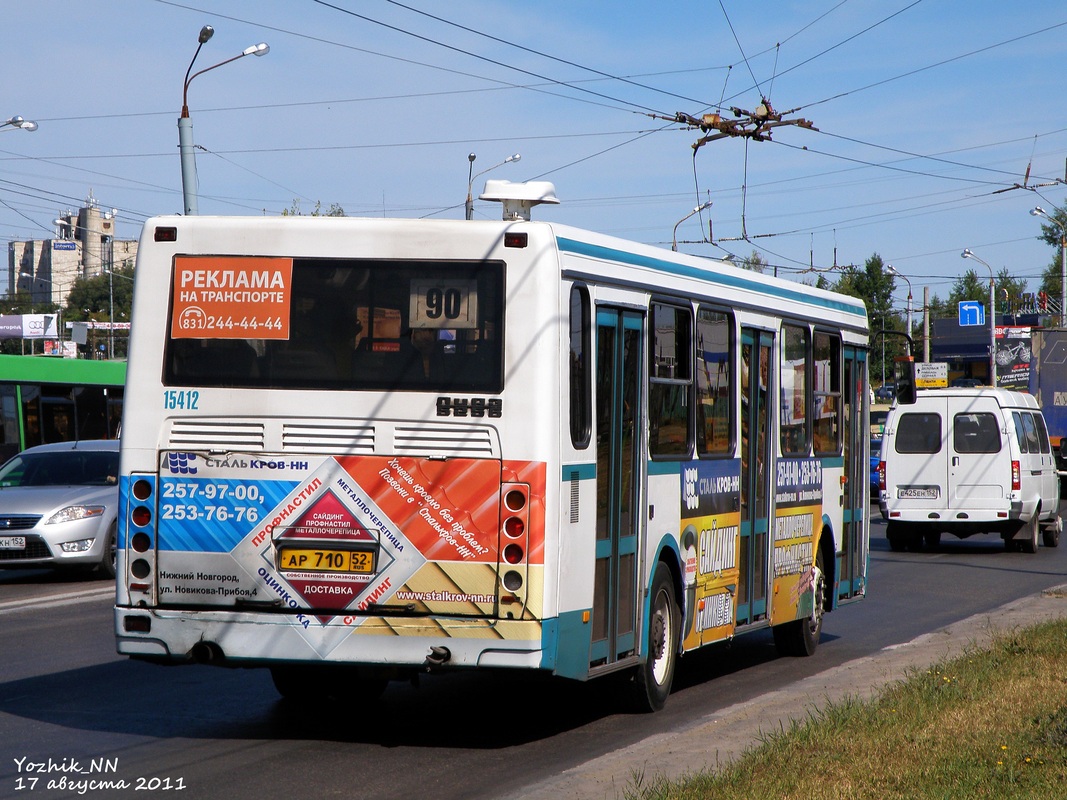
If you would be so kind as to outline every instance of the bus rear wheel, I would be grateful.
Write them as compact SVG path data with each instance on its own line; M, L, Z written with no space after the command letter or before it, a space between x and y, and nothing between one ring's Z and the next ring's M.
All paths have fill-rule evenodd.
M813 605L811 613L808 617L772 627L774 641L779 654L785 656L809 656L814 653L821 637L821 630L823 622L826 584L822 552L819 548L816 558L812 580L813 594L812 601Z
M680 617L672 575L668 567L662 562L657 565L653 577L649 618L646 626L647 644L644 662L638 667L634 682L634 701L638 710L648 712L657 711L663 708L670 693L676 667L680 638Z

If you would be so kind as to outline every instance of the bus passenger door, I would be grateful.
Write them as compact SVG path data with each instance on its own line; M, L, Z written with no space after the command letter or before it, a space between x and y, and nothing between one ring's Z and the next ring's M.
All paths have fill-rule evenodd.
M861 594L864 586L866 569L866 538L870 485L867 479L869 464L868 448L869 426L863 425L864 413L869 397L865 353L852 347L844 347L843 431L845 483L842 535L840 545L841 551L838 567L837 596L840 600Z
M771 332L742 328L741 337L741 501L739 579L735 621L741 625L766 617L767 609L768 560L768 538L772 472L771 410L774 396L771 380L774 337Z
M641 424L644 318L640 312L600 307L597 311L596 374L596 543L590 663L593 667L611 663L634 653L638 603L637 571L638 533L641 525L640 504L643 468Z

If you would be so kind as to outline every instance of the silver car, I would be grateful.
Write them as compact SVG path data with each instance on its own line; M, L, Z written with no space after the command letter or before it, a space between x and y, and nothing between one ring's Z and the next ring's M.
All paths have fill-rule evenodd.
M0 467L0 568L75 567L87 570L96 568L107 577L114 577L118 502L119 443L115 439L56 443L29 448L15 456Z

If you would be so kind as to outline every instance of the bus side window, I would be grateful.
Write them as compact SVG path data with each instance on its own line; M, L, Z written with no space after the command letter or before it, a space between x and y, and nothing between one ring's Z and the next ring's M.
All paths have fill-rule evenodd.
M780 432L782 453L788 455L808 455L810 447L809 380L811 360L809 332L807 328L794 325L782 325L781 371L780 382L781 411Z
M650 356L649 421L649 447L651 455L687 455L690 451L691 433L690 417L693 355L692 348L692 315L689 309L653 303Z
M570 430L572 444L577 449L586 449L590 443L592 410L591 405L590 337L591 337L589 292L585 286L573 286L570 295L569 336L569 374Z
M732 387L732 366L734 362L731 333L733 326L731 315L702 307L697 312L695 349L696 355L696 435L698 456L725 455L733 453L734 409L734 391Z
M841 391L841 340L836 336L817 331L814 336L813 345L814 383L813 397L814 403L814 444L816 454L837 454L841 449Z

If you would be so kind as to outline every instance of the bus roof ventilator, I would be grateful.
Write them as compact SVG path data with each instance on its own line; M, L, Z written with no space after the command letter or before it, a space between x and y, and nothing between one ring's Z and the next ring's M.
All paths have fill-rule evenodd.
M517 183L501 179L491 179L486 181L484 192L478 196L480 200L503 202L503 221L530 221L530 212L533 206L544 203L559 204L560 200L556 197L554 183L547 181L533 181Z

